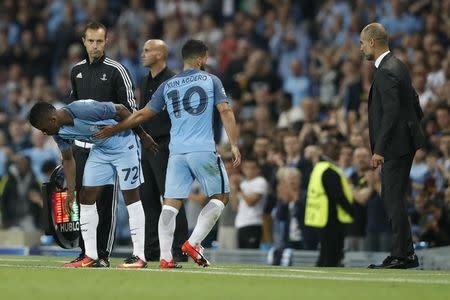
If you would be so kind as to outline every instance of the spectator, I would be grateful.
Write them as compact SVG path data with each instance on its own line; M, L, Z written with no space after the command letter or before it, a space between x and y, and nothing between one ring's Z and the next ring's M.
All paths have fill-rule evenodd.
M348 225L347 230L347 235L345 241L345 249L351 251L362 251L364 248L366 234L367 214L367 204L373 192L372 187L368 185L367 177L370 170L370 154L368 149L364 147L360 147L355 150L353 156L353 164L355 168L355 172L349 177L350 185L351 183L352 193L355 201L353 204L353 223Z
M299 137L292 132L289 132L284 136L283 141L284 150L286 157L284 163L285 166L289 167L293 167L299 169L303 179L301 185L303 190L306 190L311 172L312 172L312 165L310 161L302 157L301 153L300 142Z
M352 163L353 155L353 148L349 145L342 145L340 149L339 157L337 163L338 166L342 171L346 177L346 178L350 178L355 172L355 167ZM356 162L357 166L356 167L356 168L361 167L358 164L360 162ZM362 167L366 167L364 164Z
M282 167L277 172L277 198L276 217L278 221L279 234L281 238L279 247L282 249L287 248L300 249L304 249L302 238L301 224L303 224L303 214L304 210L301 207L300 196L301 198L300 185L301 175L298 169L290 167Z
M25 230L34 230L39 228L40 218L39 219L40 208L42 208L42 199L40 191L40 186L33 173L31 167L31 162L29 158L24 156L18 156L13 164L9 168L7 177L1 197L2 201L2 222L4 227L9 228L13 227Z
M422 185L424 184L429 172L428 166L426 162L426 154L425 150L421 149L419 149L414 157L410 173L410 178L412 181L413 185L416 184Z
M381 182L379 173L372 170L368 170L365 176L368 185L369 197L367 200L367 219L366 232L365 251L378 251L389 252L392 246L392 235L389 222L388 221L388 217L386 213L380 196L381 192Z
M45 174L42 172L42 168L45 162L49 161L49 160L59 164L60 160L60 156L58 152L51 148L46 147L45 143L48 137L44 135L40 131L36 130L32 130L31 137L32 147L22 151L22 155L28 156L31 160L31 164L32 168L37 180L41 183L46 182L47 179Z
M303 72L303 67L299 59L295 59L291 61L291 75L287 77L284 83L283 88L284 92L291 94L292 98L292 106L299 106L306 97L311 96L311 84L309 79Z
M268 185L265 179L260 174L260 168L255 158L247 157L243 159L242 170L245 179L240 183L237 195L239 202L237 213L235 221L235 225L238 231L238 248L259 248L262 234L262 214L268 191Z
M236 213L238 209L239 204L239 200L237 195L241 181L241 176L238 169L232 167L232 159L229 157L224 157L224 164L228 175L229 173L230 189L230 200L229 204L225 207L220 218L218 222L218 234L217 239L220 249L235 249L238 247L237 230L235 224Z

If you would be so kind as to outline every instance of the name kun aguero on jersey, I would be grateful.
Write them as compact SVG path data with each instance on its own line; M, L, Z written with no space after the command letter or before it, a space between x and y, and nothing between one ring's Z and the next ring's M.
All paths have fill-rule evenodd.
M208 76L204 74L198 74L187 77L183 77L182 79L173 79L166 83L169 88L178 87L182 85L190 83L201 80L206 81L208 78Z

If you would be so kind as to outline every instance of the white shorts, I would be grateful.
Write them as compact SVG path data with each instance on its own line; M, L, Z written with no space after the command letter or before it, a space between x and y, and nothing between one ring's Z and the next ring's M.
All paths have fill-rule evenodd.
M140 160L141 154L140 147L140 143L134 135L132 135L123 139L123 146L118 150L108 150L94 145L91 150L85 166L83 177L83 186L92 187L114 184L116 175L119 177L120 190L130 190L139 187L144 181Z

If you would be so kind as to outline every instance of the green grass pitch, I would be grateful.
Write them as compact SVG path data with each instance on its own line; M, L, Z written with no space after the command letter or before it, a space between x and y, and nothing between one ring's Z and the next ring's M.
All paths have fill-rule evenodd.
M390 299L403 300L420 299L424 300L439 299L450 299L450 272L413 270L371 270L360 268L289 268L254 265L214 264L205 270L191 262L183 263L183 269L173 270L158 270L158 263L150 263L146 270L121 270L114 268L121 260L113 258L111 269L66 269L61 267L62 263L70 259L66 257L19 256L0 256L0 299L5 300L22 299L26 300L55 299L67 300L134 299L144 300L163 299L183 300L214 299L255 299L262 300L275 299L279 300L298 299L317 300L328 299L363 300L368 299L385 300Z

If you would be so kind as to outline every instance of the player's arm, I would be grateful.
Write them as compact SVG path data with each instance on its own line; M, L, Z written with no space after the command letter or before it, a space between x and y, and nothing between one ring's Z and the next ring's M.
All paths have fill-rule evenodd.
M107 126L103 128L100 132L95 135L95 138L99 139L103 139L111 136L112 135L125 130L137 127L154 116L162 110L165 104L163 94L163 88L164 84L162 84L153 95L151 100L145 107L134 113L128 116L121 122L113 126ZM123 117L126 113L122 111Z
M64 150L61 150L64 174L66 178L67 186L67 197L64 206L67 213L71 210L72 204L75 199L75 184L76 168L76 164L73 155L72 150L70 147Z
M149 149L154 152L158 152L158 145L153 139L141 126L133 127L133 131L139 136L144 147L144 148ZM115 104L116 112L116 114L121 120L125 120L131 116L132 116L132 114L124 105L120 104Z
M224 102L216 104L217 110L218 110L226 132L231 145L231 149L233 156L233 166L236 167L241 163L241 157L239 149L237 145L237 141L238 137L237 128L235 119L234 114L230 106L227 102Z
M95 138L100 139L104 139L109 137L122 131L136 127L141 124L153 117L157 113L146 107L145 107L140 110L129 115L119 123L115 125L110 126L106 126L100 131L94 135ZM122 111L123 116L126 114Z
M228 102L228 98L225 92L222 82L216 76L212 75L212 79L214 92L214 102L216 107L219 112L222 121L230 143L233 156L233 167L239 166L241 161L241 157L239 149L237 145L238 133L235 119L234 114Z

